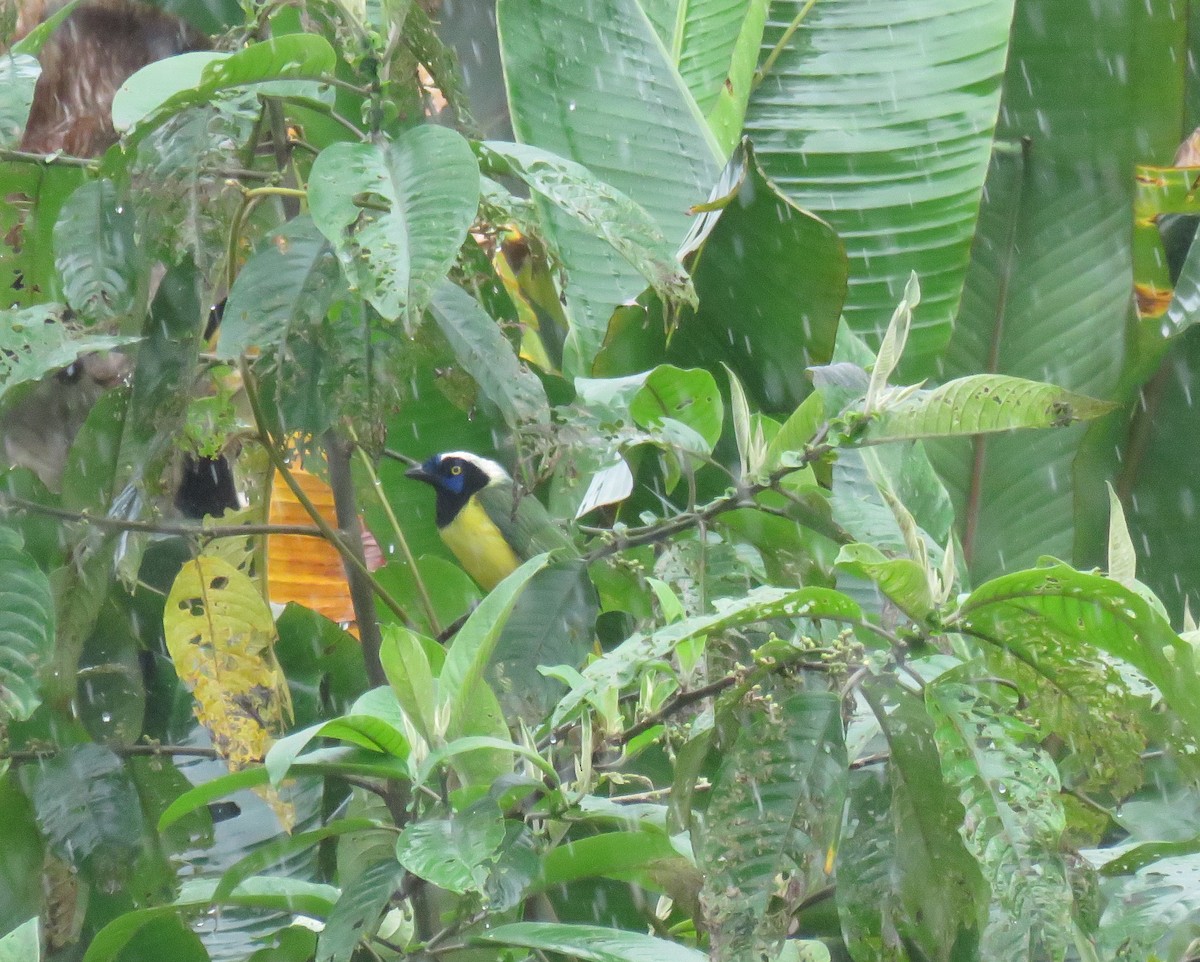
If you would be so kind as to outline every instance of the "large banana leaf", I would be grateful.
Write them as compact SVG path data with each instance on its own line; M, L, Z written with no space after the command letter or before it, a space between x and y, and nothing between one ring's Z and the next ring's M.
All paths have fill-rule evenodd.
M750 98L745 127L769 176L800 205L822 216L839 232L851 257L850 290L844 316L857 333L881 334L912 270L920 275L923 296L909 343L905 373L926 376L948 339L961 294L998 107L1013 4L1010 0L894 0L888 3L811 3L806 0L776 0L771 7L760 68L761 82Z
M713 50L698 38L688 45L665 42L659 32L678 23L700 27L705 16L724 17L720 4L707 3L673 10L668 0L500 0L498 21L514 130L518 139L587 165L592 172L645 207L671 242L678 244L689 230L688 208L706 200L728 152L716 140L690 83L706 88L720 70L699 69L699 61L712 62ZM567 272L567 300L572 326L563 366L568 374L588 373L616 305L639 294L646 282L604 243L542 203L547 230ZM688 57L688 79L679 72L683 57ZM708 50L693 63L690 51Z
M1181 3L1094 5L1066 10L1048 0L1022 0L1017 8L996 146L961 308L940 377L987 371L1046 380L1094 397L1109 397L1119 376L1126 325L1132 316L1131 238L1134 161L1170 160L1182 125L1186 24ZM1072 430L929 445L957 506L965 552L977 579L1033 562L1043 553L1069 556L1080 532L1104 536L1107 500L1089 496L1087 511L1072 519L1081 477L1100 494L1122 432L1094 433L1086 468L1075 464L1083 432ZM1086 562L1101 560L1088 552Z

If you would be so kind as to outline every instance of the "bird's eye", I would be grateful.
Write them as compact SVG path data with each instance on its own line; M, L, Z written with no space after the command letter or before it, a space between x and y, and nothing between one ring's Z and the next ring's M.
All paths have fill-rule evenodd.
M462 472L462 467L459 465L452 465L449 472L453 475L460 475Z

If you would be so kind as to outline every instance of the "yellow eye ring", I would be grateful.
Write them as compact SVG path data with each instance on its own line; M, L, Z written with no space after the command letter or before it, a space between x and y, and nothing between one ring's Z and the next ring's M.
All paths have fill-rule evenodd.
M452 465L449 472L453 475L461 475L463 468L459 465Z

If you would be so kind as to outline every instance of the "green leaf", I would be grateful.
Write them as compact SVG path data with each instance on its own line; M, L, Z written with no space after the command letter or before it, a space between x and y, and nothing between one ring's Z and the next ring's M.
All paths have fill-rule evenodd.
M835 561L837 566L853 574L870 580L908 616L917 621L921 621L933 610L934 600L930 586L928 573L918 562L907 558L889 558L872 545L854 543L842 547Z
M109 180L97 180L83 185L74 192L62 208L54 230L55 261L62 278L65 297L72 308L90 322L102 322L129 316L146 293L144 273L147 266L139 239L136 215L131 202L121 195L116 184Z
M871 962L895 957L890 934L897 903L893 870L896 854L896 825L891 812L891 791L886 773L879 768L866 767L849 772L845 827L838 852L836 897L843 941L854 948L851 956L858 962ZM885 941L884 931L890 932Z
M595 176L631 198L650 214L671 245L681 241L689 228L687 209L706 198L725 158L663 44L637 0L501 0L497 14L506 85L516 139L586 166ZM589 373L593 358L602 341L614 307L640 293L645 280L604 242L540 199L549 240L560 256L568 278L566 293L571 326L564 355L564 372L571 376Z
M41 943L39 919L35 916L0 938L0 962L38 962L41 958Z
M302 214L272 234L240 270L226 301L215 353L218 357L235 360L253 346L267 352L280 351L290 336L301 336L322 322L339 288L340 270L330 244L317 230L310 217Z
M814 391L791 414L768 444L763 470L772 471L782 466L784 456L802 454L808 445L812 443L824 420L824 406L822 393Z
M865 413L874 414L892 375L902 358L912 325L913 312L920 303L921 294L918 276L913 271L906 282L903 295L893 314L882 339L870 377L864 407Z
M337 251L349 278L386 320L402 319L410 328L453 263L475 215L479 196L479 168L466 140L448 128L428 124L412 128L386 145L339 143L324 149L314 163L309 182L309 204L313 220Z
M426 636L435 636L446 626L471 609L480 599L480 589L459 565L435 555L422 555L417 558L417 570L430 596L438 621L436 628L428 622L412 569L405 562L393 560L374 573L376 579L409 613L417 629ZM432 504L427 513L420 518L437 538ZM396 616L388 608L380 611L382 623L398 623Z
M576 559L557 563L538 573L529 583L518 599L495 647L486 674L508 719L522 718L532 725L538 724L563 694L563 685L538 672L541 666L567 665L571 667L581 667L594 643L598 605L595 591L583 560Z
M114 98L112 111L114 127L119 132L125 131L154 114L155 111L177 98L182 102L177 110L198 101L193 94L203 81L205 71L210 65L226 61L230 55L221 52L195 51L169 58L169 62L157 61L132 74L118 89ZM165 114L159 122L167 120Z
M903 370L925 375L948 340L962 287L996 120L1013 8L1012 2L904 0L884 22L868 6L845 9L805 0L779 0L772 4L763 42L762 80L751 95L745 131L758 144L764 171L798 204L827 219L846 241L856 279L845 309L846 320L855 331L879 336L913 270L922 278L924 309L916 316Z
M1000 129L959 314L939 378L988 372L1052 381L1072 391L1109 399L1124 361L1137 363L1122 332L1132 314L1130 287L1134 181L1125 175L1137 161L1153 157L1169 160L1184 127L1182 56L1186 58L1188 25L1162 7L1094 7L1080 13L1078 28L1048 44L1042 5L1020 3L1015 12ZM1081 453L1082 429L941 444L930 451L955 500L965 556L976 583L1015 567L1031 567L1042 553L1069 558L1078 542L1081 562L1102 562L1108 508L1102 480L1137 467L1117 467L1114 460L1127 421L1121 413L1093 425ZM1119 56L1126 68L1115 78L1099 60ZM1175 460L1149 456L1156 478ZM1026 150L1019 141L1026 136L1045 144L1046 150ZM1170 481L1164 497L1176 504L1178 486ZM1133 450L1120 453L1123 466L1138 460ZM1169 583L1181 565L1172 559L1164 582ZM1153 53L1136 39L1154 35ZM1087 344L1086 351L1063 350L1066 344ZM1156 543L1154 557L1170 550Z
M702 438L709 453L720 437L724 414L724 403L715 379L709 372L701 369L684 370L670 365L658 365L646 378L629 403L629 414L638 425L645 429L661 428L666 420L672 420L684 425Z
M918 698L892 684L887 690L887 705L879 688L866 685L862 691L883 731L890 751L888 769L892 790L891 818L896 832L892 867L894 897L882 905L882 932L893 926L903 939L911 939L928 959L943 962L972 957L986 919L987 887L979 868L959 837L966 813L943 776L932 721Z
M383 642L380 653L383 668L393 691L408 720L429 745L436 744L437 727L436 710L438 691L423 641L415 633L401 625L388 625L383 628Z
M1151 959L1164 957L1153 951L1160 938L1193 934L1200 907L1200 855L1183 855L1163 859L1140 869L1133 876L1108 885L1105 890L1110 894L1098 933L1101 958L1114 958L1118 953L1141 949L1136 957ZM1088 853L1103 856L1106 851Z
M525 182L533 191L582 224L592 233L606 242L627 261L667 303L698 305L692 281L676 256L676 245L668 243L661 229L639 205L620 191L596 177L583 165L532 146L486 140L478 147L485 162Z
M448 280L443 280L434 289L429 311L461 366L477 383L484 397L498 408L506 424L513 430L530 423L544 424L549 421L549 406L542 383L518 358L496 322L469 293Z
M388 860L369 867L345 886L332 910L318 939L316 962L348 962L359 942L375 934L381 917L392 896L402 882L403 870L395 861Z
M548 555L542 554L528 560L496 586L471 614L450 645L439 679L439 710L449 705L450 723L448 730L452 735L460 732L465 721L470 715L477 685L483 683L483 676L504 626L522 590L533 576L548 564Z
M445 890L459 894L483 891L487 881L488 870L505 838L504 820L493 802L487 799L480 804L446 819L429 819L407 825L397 842L397 856L401 864L414 874Z
M956 669L925 688L925 703L936 724L935 733L947 782L956 787L966 812L964 839L983 870L998 906L983 933L983 958L999 957L989 946L995 940L1009 948L1017 945L1025 958L1062 958L1066 946L1071 945L1074 898L1069 873L1060 849L1066 820L1059 798L1061 787L1055 764L1037 743L1041 733L1013 716L1011 707L994 704Z
M701 303L697 312L684 310L676 320L664 317L661 304L640 297L636 304L620 306L612 320L593 374L628 374L664 358L680 366L701 366L716 374L724 364L735 370L750 397L761 409L773 412L790 411L812 391L805 368L830 361L846 291L848 263L841 241L827 223L798 207L764 174L748 141L737 148L712 191L713 200L698 217L684 245ZM635 354L635 364L621 355ZM676 327L668 343L667 330Z
M561 954L585 962L705 962L707 955L681 945L638 933L588 925L541 922L522 922L500 925L474 936L474 942L514 946Z
M120 915L97 933L84 956L84 962L114 962L131 939L146 926L164 917L181 912L195 914L210 908L217 883L216 879L193 879L184 882L179 895L172 904L136 910ZM271 877L254 877L243 882L223 904L290 913L299 913L321 918L327 915L339 896L338 890L332 886L294 879Z
M608 832L571 840L555 847L542 858L540 872L536 882L536 891L543 891L589 878L605 877L623 879L630 876L641 877L656 866L669 866L677 875L685 871L695 872L695 866L683 858L667 836L659 831L643 830Z
M244 789L266 784L270 781L264 767L254 767L244 770L230 773L199 785L176 798L160 815L157 827L159 832L163 832L182 818L218 798Z
M757 450L751 424L751 412L744 388L737 376L731 369L725 366L730 388L730 405L739 461L740 476L745 477L760 470L762 462L765 458L765 449Z
M28 719L41 702L41 673L48 665L53 651L55 634L55 610L49 580L36 563L22 548L20 540L10 528L0 527L0 729L8 721Z
M1001 375L981 374L957 379L931 391L917 391L893 407L887 405L867 427L863 436L866 444L889 440L973 435L1027 428L1065 427L1078 421L1094 419L1110 411L1112 404L1067 391L1054 385Z
M753 86L770 0L751 0L746 4L723 4L718 0L687 4L688 17L683 29L680 69L701 110L706 111L706 118L721 149L726 152L734 149L743 129L746 111ZM718 77L722 63L728 68L725 77Z
M0 58L0 144L11 149L19 143L25 127L33 97L34 87L41 70L36 57L11 51L11 55Z
M337 738L368 749L388 754L399 759L408 758L409 746L403 732L384 719L370 715L349 714L308 728L281 739L271 746L264 761L272 784L280 783L305 747L316 737Z
M334 748L314 751L302 756L292 763L291 773L296 774L312 773L323 777L330 775L356 775L371 778L409 778L407 763L372 751ZM244 789L268 784L270 780L266 766L257 766L222 776L197 786L176 798L162 813L158 822L158 831L164 831L190 813L216 799Z
M926 535L926 552L936 557L947 540L953 519L953 509L948 495L925 454L922 442L906 442L859 450L844 448L839 450L833 473L832 511L834 520L857 540L898 555L910 555L911 531L906 537L895 503L901 505Z
M4 197L27 197L32 207L24 213L16 203L0 204L0 228L7 234L15 229L19 231L21 242L19 251L8 244L0 245L0 265L9 277L22 279L21 289L12 289L7 295L6 306L29 307L48 300L62 300L61 280L54 266L53 234L59 211L67 199L85 180L85 170L63 165L35 165L10 161L0 161L0 191Z
M556 726L569 717L586 700L599 699L605 692L618 691L635 682L644 666L668 658L677 646L693 638L750 623L780 618L828 619L837 622L858 622L863 615L859 606L846 595L830 589L811 587L791 590L771 587L758 587L737 599L720 599L713 604L717 607L716 613L688 618L648 634L637 632L615 648L587 666L580 674L580 678L555 709L551 724Z
M282 837L264 844L225 870L213 895L213 901L223 902L243 881L276 864L285 865L289 857L313 847L328 838L333 838L350 833L369 832L380 827L385 823L369 818L341 818L335 819L316 829Z
M960 627L1010 651L1029 665L1039 666L1039 648L1086 653L1101 650L1132 665L1154 684L1195 737L1200 737L1200 685L1192 647L1173 631L1163 616L1137 593L1105 577L1079 572L1060 564L994 578L970 594L954 619Z
M1177 335L1200 323L1200 245L1194 244L1194 233L1193 220L1180 220L1180 226L1186 224L1193 228L1191 240L1187 249L1187 254L1179 273L1165 317L1165 322L1173 335ZM1166 232L1165 217L1159 217L1164 236Z
M825 692L804 692L790 695L767 710L751 711L741 718L736 740L724 755L705 817L699 860L705 879L701 897L714 960L735 960L771 956L787 934L794 913L807 898L831 883L827 867L836 849L846 787L847 762L838 695Z
M50 847L58 856L76 867L81 867L92 854L104 846L115 858L118 854L130 863L140 847L142 834L141 811L135 786L125 771L119 758L109 749L101 745L86 743L69 747L54 757L21 770L22 781L33 805L39 826Z
M338 57L330 43L322 35L297 33L283 35L244 47L233 54L206 52L187 53L152 63L138 71L121 86L113 100L112 112L114 127L123 134L126 151L175 114L188 107L209 102L221 91L242 87L255 87L265 94L287 94L297 88L272 84L276 81L323 80L334 71Z
M1090 459L1086 466L1096 479L1113 478L1121 494L1129 527L1138 547L1137 574L1160 597L1176 622L1181 618L1186 603L1193 615L1200 611L1200 598L1194 578L1180 576L1200 566L1200 547L1194 539L1180 536L1182 530L1190 529L1191 499L1196 477L1200 475L1200 447L1180 442L1193 418L1195 372L1200 369L1200 337L1193 332L1177 341L1147 395L1151 408L1142 411L1139 401L1135 415L1145 423L1136 446L1122 455L1122 474L1113 475ZM1106 498L1098 498L1086 515L1081 515L1077 527L1080 558L1085 563L1104 564L1104 529ZM1123 428L1129 422L1115 414L1111 417ZM1079 479L1074 470L1067 476ZM1193 246L1200 257L1200 245Z
M1112 486L1108 484L1110 511L1107 564L1108 576L1129 588L1135 588L1136 576L1136 553L1132 543L1121 502Z
M462 755L473 752L486 750L503 752L507 754L516 754L533 762L536 767L553 782L558 782L558 775L553 765L535 751L502 738L480 735L470 735L453 740L445 745L430 752L422 761L413 779L414 785L422 785L439 766Z
M43 910L45 897L42 874L46 864L46 853L29 800L14 777L0 777L0 931L9 931Z

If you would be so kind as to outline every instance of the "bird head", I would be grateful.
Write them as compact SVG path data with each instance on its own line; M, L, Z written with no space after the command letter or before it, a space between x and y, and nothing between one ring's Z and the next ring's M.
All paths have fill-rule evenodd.
M418 467L406 471L406 477L426 482L437 490L453 497L465 499L493 483L509 480L509 474L497 463L468 452L454 451L434 455Z

